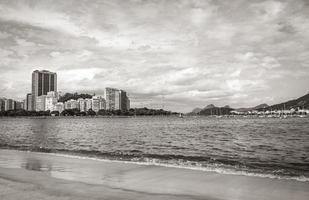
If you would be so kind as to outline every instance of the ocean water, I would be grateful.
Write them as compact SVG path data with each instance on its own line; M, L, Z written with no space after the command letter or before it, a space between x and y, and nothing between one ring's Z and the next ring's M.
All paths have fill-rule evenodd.
M190 168L196 170L212 171L221 173L289 179L293 179L301 181L309 181L309 118L290 118L286 119L260 118L231 118L189 117L182 118L174 117L141 117L119 118L102 118L73 117L69 118L0 118L0 148L42 152L79 157L90 157L94 159L114 160L124 162L132 162L170 167Z

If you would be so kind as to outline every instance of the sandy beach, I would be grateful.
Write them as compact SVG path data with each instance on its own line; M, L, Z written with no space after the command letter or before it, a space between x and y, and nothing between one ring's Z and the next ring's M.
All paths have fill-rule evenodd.
M236 175L226 175L217 173L175 168L146 165L142 165L118 162L113 162L73 157L43 153L38 153L9 150L0 150L0 200L45 199L146 199L208 199L269 200L305 200L309 199L309 183L292 180L284 180Z

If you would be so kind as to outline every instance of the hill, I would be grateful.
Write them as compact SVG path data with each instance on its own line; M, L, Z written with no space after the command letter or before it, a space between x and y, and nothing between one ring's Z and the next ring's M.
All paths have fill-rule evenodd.
M309 109L309 93L299 98L291 100L278 104L272 105L273 106L269 106L264 110L281 110L295 108L293 109L300 108L305 108ZM261 110L260 108L259 110Z
M233 109L228 106L221 107L217 107L212 104L211 104L207 106L199 112L196 114L203 115L226 115L230 114L230 111L233 110Z
M246 112L254 110L259 110L269 107L269 105L268 105L264 103L265 104L261 104L257 106L248 108L241 108L235 109L236 111L241 112Z

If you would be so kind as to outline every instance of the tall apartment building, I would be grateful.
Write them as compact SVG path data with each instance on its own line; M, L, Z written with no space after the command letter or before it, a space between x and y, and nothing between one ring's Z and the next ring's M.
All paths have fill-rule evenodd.
M4 110L6 111L10 110L14 110L15 108L15 101L11 99L5 99L4 102Z
M4 111L5 109L5 100L4 99L0 99L0 111Z
M25 110L32 111L33 110L32 107L32 94L30 93L29 92L26 96L24 108Z
M120 106L118 105L119 106L115 105L119 102L119 90L114 88L105 88L104 96L106 101L106 109L109 110L114 110L118 107Z
M128 110L129 106L127 105L129 101L126 93L124 90L120 90L113 88L105 88L105 92L104 95L106 102L106 109L111 110Z
M14 109L17 110L23 109L23 103L18 101L15 101L14 104Z
M119 103L119 109L123 111L125 110L129 110L130 108L130 101L127 95L126 91L122 90L120 90L119 97L120 102Z
M57 74L46 70L38 71L40 70L34 70L32 74L32 110L39 110L36 108L37 102L36 104L37 97L44 95L47 95L48 92L53 91L57 92Z

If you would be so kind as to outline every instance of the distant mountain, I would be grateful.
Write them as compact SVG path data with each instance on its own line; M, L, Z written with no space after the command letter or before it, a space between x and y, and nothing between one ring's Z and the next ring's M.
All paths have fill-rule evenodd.
M197 113L201 111L203 109L201 108L196 108L191 111L193 113Z
M279 110L295 108L309 108L309 93L299 98L278 104L272 105L273 106L269 106L264 110ZM259 110L261 110L260 108Z
M268 105L264 103L265 104L261 104L257 106L248 108L241 108L235 109L236 111L241 112L246 112L254 110L258 110L263 109L269 107L269 105Z
M269 110L279 110L295 108L304 108L309 109L309 93L299 98L270 106L264 103L254 107L248 108L242 108L234 109L229 107L228 105L223 107L216 107L215 105L211 104L207 105L206 107L202 109L200 108L196 108L192 110L192 112L186 114L189 115L224 115L229 114L233 110L240 112L246 112L254 110L264 111Z
M228 106L221 107L217 107L212 104L211 104L207 106L199 112L196 114L203 115L225 115L230 114L230 111L233 110L233 109Z

